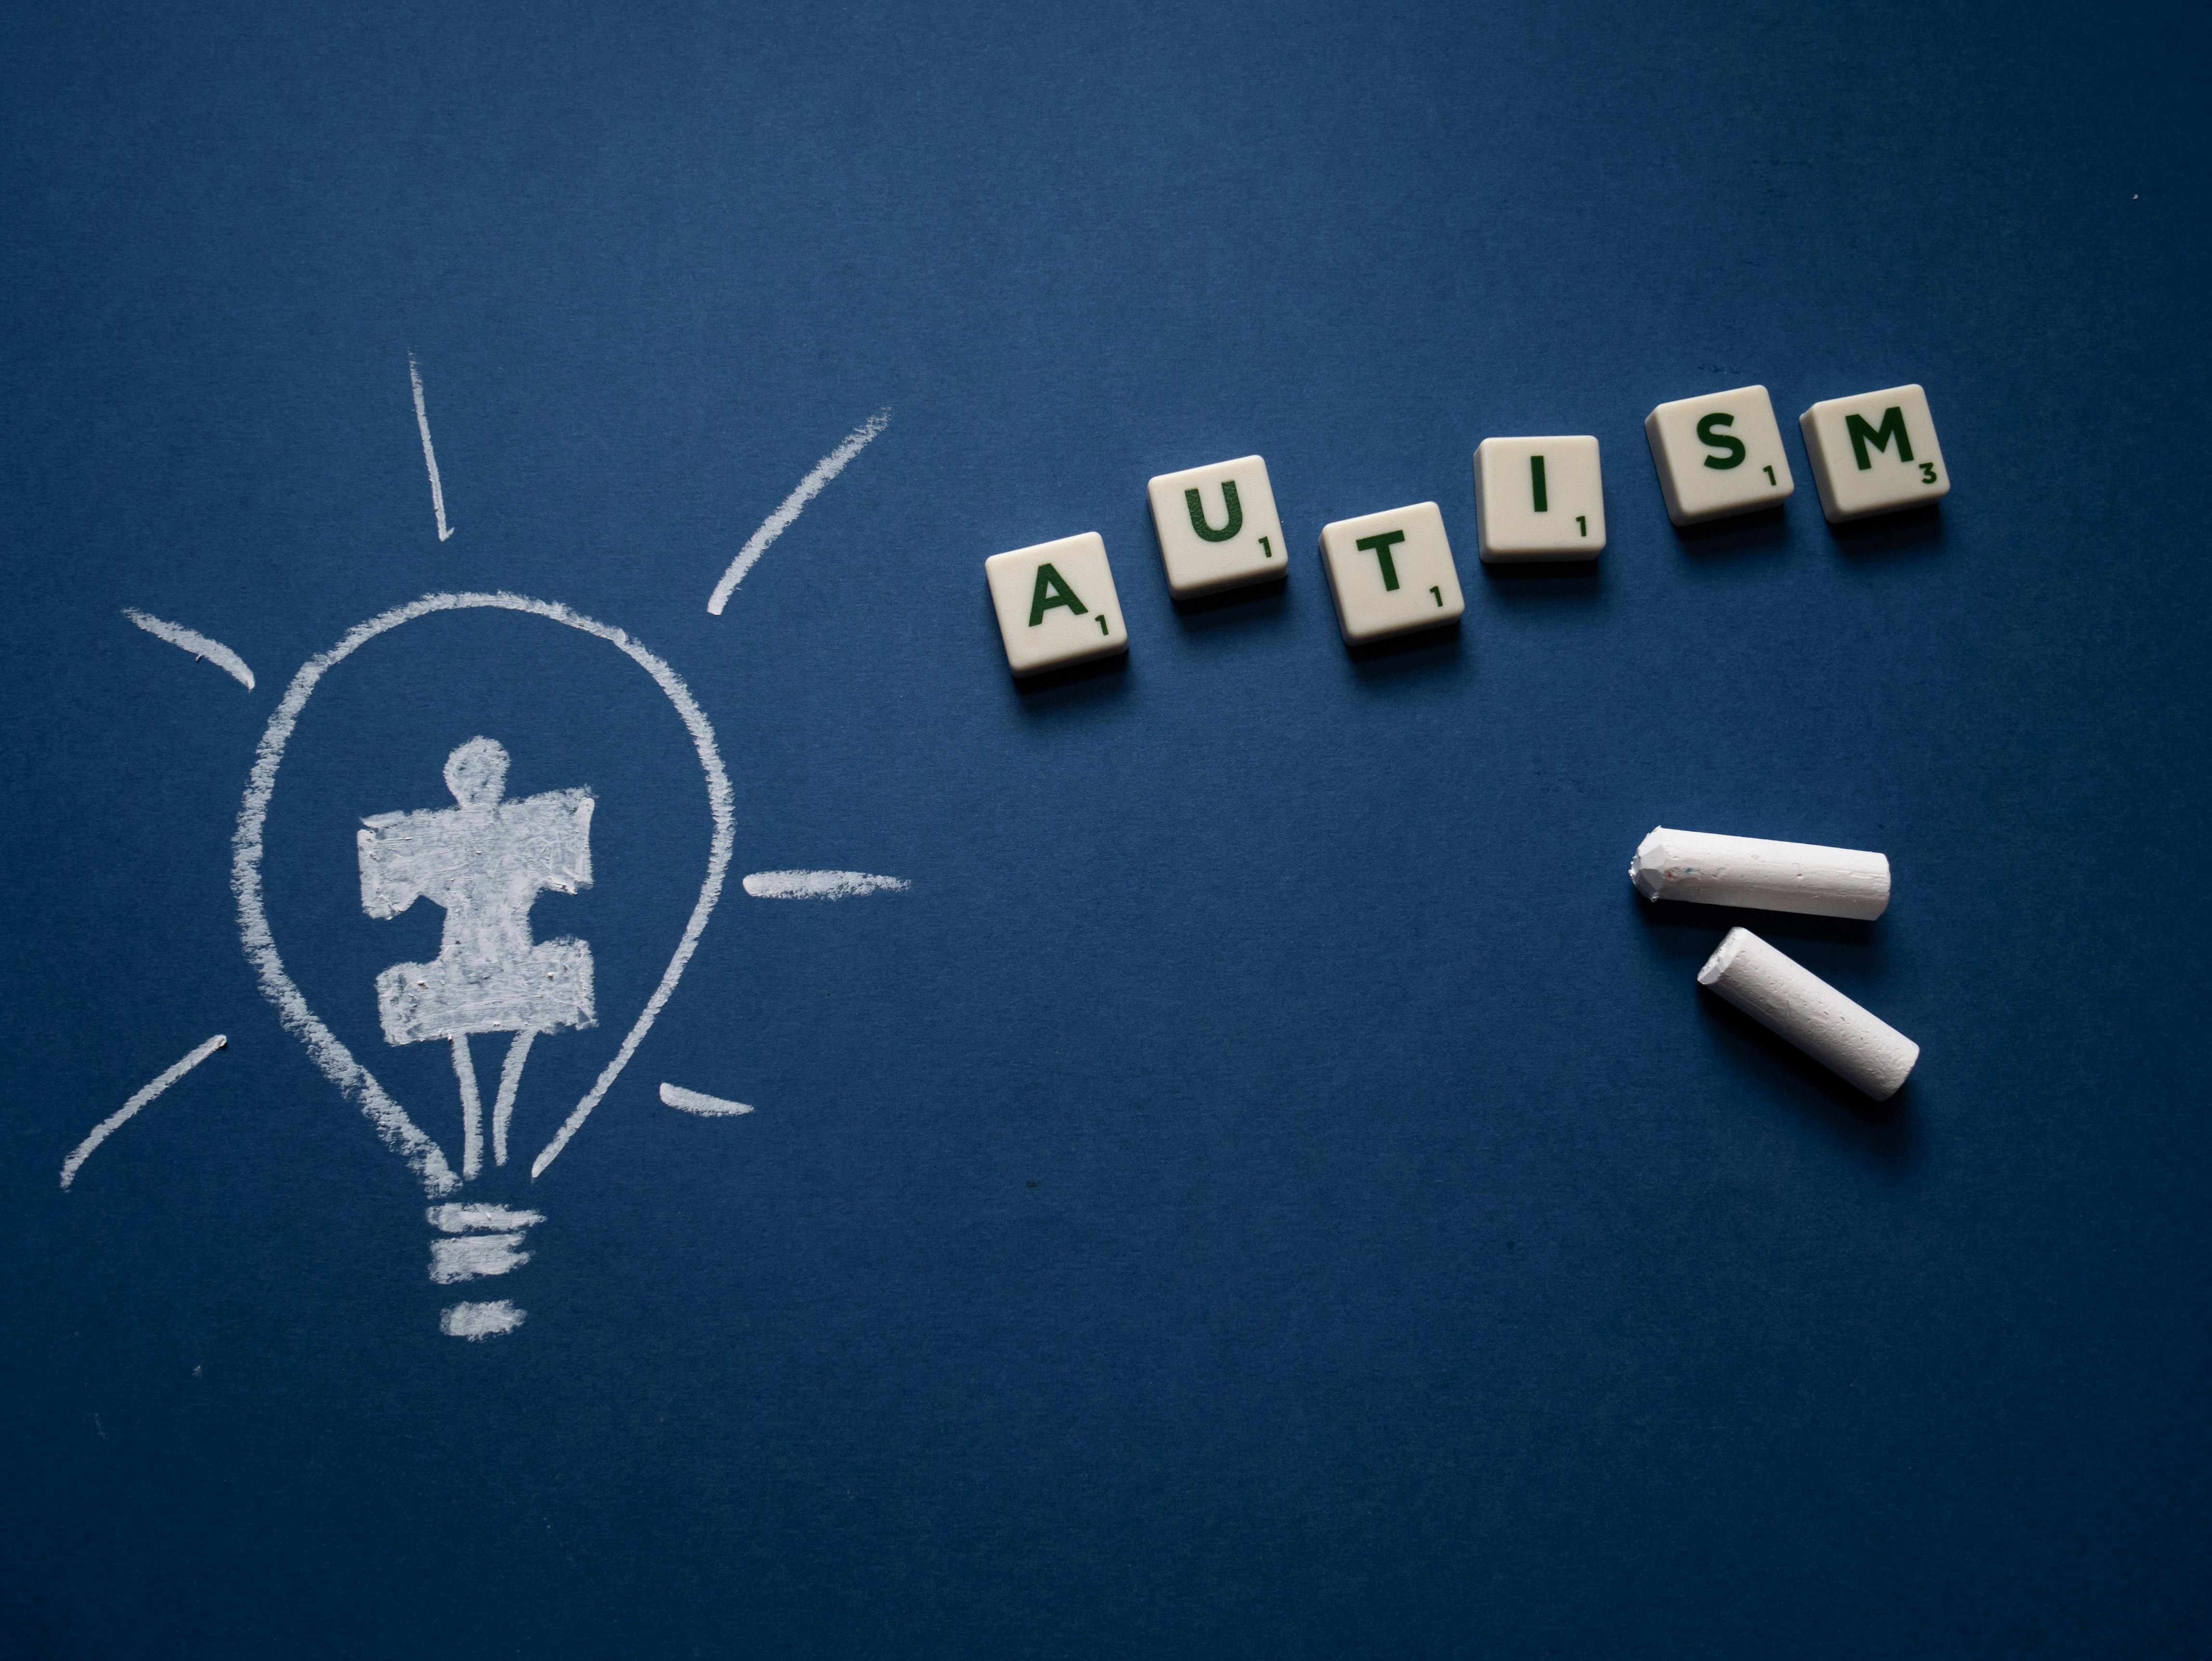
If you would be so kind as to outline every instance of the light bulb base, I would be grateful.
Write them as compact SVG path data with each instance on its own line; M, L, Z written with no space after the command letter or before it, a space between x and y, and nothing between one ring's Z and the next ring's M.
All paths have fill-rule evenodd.
M522 1249L527 1230L544 1220L541 1213L495 1204L455 1202L430 1207L426 1214L433 1228L428 1275L434 1285L447 1286L507 1274L527 1262L532 1254ZM459 1302L441 1311L440 1329L445 1335L476 1342L512 1331L521 1324L526 1314L509 1299Z

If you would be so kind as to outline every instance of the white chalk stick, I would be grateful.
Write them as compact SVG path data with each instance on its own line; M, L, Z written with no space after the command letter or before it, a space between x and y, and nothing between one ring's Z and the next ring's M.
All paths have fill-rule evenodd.
M1887 1100L1904 1084L1919 1058L1919 1046L1750 931L1740 927L1732 928L1698 973L1698 981L1818 1060L1875 1100Z
M1892 883L1886 855L1874 852L1668 829L1656 826L1637 849L1629 870L1633 885L1647 898L1676 900L1865 920L1878 918L1887 908Z

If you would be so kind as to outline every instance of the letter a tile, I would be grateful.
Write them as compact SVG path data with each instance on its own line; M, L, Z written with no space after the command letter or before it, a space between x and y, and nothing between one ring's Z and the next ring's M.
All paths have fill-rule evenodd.
M1018 677L1127 652L1128 638L1102 536L1091 532L992 556L985 561L987 579L1010 667Z

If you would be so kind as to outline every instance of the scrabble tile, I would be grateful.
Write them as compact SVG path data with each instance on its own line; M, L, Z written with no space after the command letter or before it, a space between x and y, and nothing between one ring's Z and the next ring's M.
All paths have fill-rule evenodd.
M1923 387L1913 384L1816 403L1800 417L1800 426L1826 519L1836 523L1930 502L1947 496L1950 484Z
M1103 538L1093 532L993 556L985 561L987 578L1010 666L1018 677L1126 652L1127 636Z
M1171 592L1176 598L1187 598L1243 584L1284 577L1287 566L1285 545L1263 458L1254 454L1232 461L1154 477L1147 485L1152 516Z
M1449 623L1462 616L1464 602L1439 508L1431 502L1327 524L1321 532L1321 549L1345 641L1354 644Z
M1474 470L1480 557L1486 562L1578 559L1595 557L1605 545L1606 533L1598 441L1593 436L1486 438L1474 453Z
M1792 496L1795 484L1767 389L1761 385L1658 405L1645 419L1645 430L1670 520L1680 526L1773 506Z

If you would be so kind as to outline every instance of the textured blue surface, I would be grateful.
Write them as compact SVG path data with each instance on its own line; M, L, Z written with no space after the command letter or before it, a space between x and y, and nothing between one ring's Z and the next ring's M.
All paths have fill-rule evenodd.
M2198 1652L2212 1615L2207 912L2206 24L2197 8L1831 5L922 8L18 6L3 21L0 824L0 1234L11 1287L0 1342L0 1652L45 1657L1335 1655L2166 1656ZM471 1346L438 1335L421 1192L278 1025L240 950L228 846L253 746L290 672L362 619L428 591L495 587L552 598L630 630L683 673L717 727L738 791L737 865L887 871L912 892L823 905L728 898L638 1062L543 1181L494 1186L544 1210L513 1336ZM369 924L349 885L359 814L437 805L445 749L489 729L516 752L516 788L599 791L601 885L536 917L592 940L610 1007L651 984L705 854L703 794L675 719L634 668L551 625L479 618L425 624L317 695L271 812L270 915L308 995L410 1101L453 1100L438 1057L380 1046L367 977L434 937L434 914ZM1758 926L1926 1046L1905 1095L1876 1111L1692 986L1728 916L1641 904L1622 871L1657 822L1884 849L1898 897L1879 924ZM1926 384L1957 488L1940 511L1832 532L1805 471L1784 514L1686 535L1667 525L1638 424L1654 402L1761 380L1779 410L1911 379ZM1322 521L1426 497L1442 503L1469 597L1457 639L1356 660L1340 646L1312 544ZM1005 672L980 574L989 552L1088 528L1106 536L1134 639L1126 669L1018 692ZM1475 564L1469 453L1489 433L1597 434L1613 538L1598 575L1487 575ZM1286 590L1178 612L1150 538L1146 476L1256 450L1267 458L1295 560ZM884 405L893 421L711 618L705 596L750 531L844 432ZM543 1041L520 1115L535 1147L620 1031ZM63 1194L61 1158L139 1085L213 1031L231 1044L114 1136ZM129 626L126 605L203 630L254 666L254 693ZM455 536L435 538L405 374L421 361ZM757 1104L718 1122L660 1107L660 1080Z

